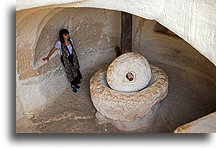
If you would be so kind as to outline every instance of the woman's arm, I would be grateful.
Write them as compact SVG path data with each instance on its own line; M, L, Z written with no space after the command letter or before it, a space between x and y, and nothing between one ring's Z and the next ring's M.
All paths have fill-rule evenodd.
M46 57L41 60L47 61L45 60L49 61L49 57L59 48L55 48L55 46L49 53L47 56L48 57Z

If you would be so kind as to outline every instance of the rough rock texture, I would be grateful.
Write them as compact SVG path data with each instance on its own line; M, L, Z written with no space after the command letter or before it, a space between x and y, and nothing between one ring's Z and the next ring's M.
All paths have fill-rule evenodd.
M100 112L96 112L95 117L96 115L96 120L99 125L103 125L108 123L111 124L119 130L123 131L127 131L127 132L131 131L136 132L139 130L141 130L150 127L153 123L154 125L155 119L156 121L155 115L159 106L159 101L155 106L153 110L152 114L148 115L146 115L142 118L136 119L128 122L128 121L115 120L107 118L108 117L103 116Z
M17 88L18 98L23 106L24 111L29 113L42 108L47 104L52 103L54 97L64 91L69 85L63 68L61 64L58 52L54 53L48 62L42 61L42 58L46 56L50 50L54 47L55 43L58 39L58 31L63 27L68 29L73 40L76 48L82 73L87 70L96 67L100 68L102 64L110 63L115 57L115 51L112 49L119 44L120 21L115 21L120 19L120 13L118 12L96 9L53 9L51 10L37 12L25 17L22 21L18 21L23 17L22 12L17 13L17 55ZM41 23L37 24L37 19Z
M41 0L37 0L37 2L36 2L33 0L28 0L28 2L27 2L24 0L20 0L16 1L16 10L20 10L32 8L37 7L49 5L66 4L64 3L79 2L84 0L59 0L61 1L57 0L45 0L47 1Z
M181 126L177 128L174 132L175 133L216 133L216 112L213 113L208 115L193 121L193 122L188 123Z
M108 84L111 88L115 90L128 92L137 91L143 89L149 82L151 78L151 71L150 66L148 62L143 56L139 54L134 52L129 52L131 53L127 53L123 54L115 59L109 66L106 73L106 79ZM131 73L133 74L133 78L130 80L125 76L129 73Z
M17 10L20 10L35 7L39 9L44 8L42 9L61 7L84 7L101 8L113 10L124 11L144 18L149 19L155 20L169 29L178 35L194 47L202 54L209 59L212 63L216 64L216 55L214 54L216 45L215 41L216 39L216 32L215 28L216 24L215 17L216 19L216 4L214 0L209 0L205 1L201 0L193 0L189 1L185 0L154 0L156 1L148 0L142 0L144 1L136 0L127 0L123 1L109 0L88 0L75 3L74 4L74 0L69 0L59 1L59 0L43 2L41 1L36 3L32 1L18 0L17 3L22 5L17 5ZM39 6L44 6L40 8ZM66 4L64 3L69 2Z
M37 131L35 127L33 126L28 118L28 116L26 115L27 114L21 111L23 110L21 105L17 99L16 100L16 133L37 133Z
M82 132L110 132L114 133L119 131L111 125L100 126L93 121L95 110L90 100L89 83L91 76L101 68L109 64L114 60L116 55L114 47L119 46L120 32L120 12L102 9L84 8L63 8L66 7L76 6L73 4L65 5L53 5L16 11L16 77L16 95L18 103L21 107L17 107L17 126L19 132L26 131L35 131L34 128L43 133ZM215 111L215 65L212 64L214 60L215 40L215 23L212 18L215 13L215 3L203 1L170 1L160 4L163 11L159 14L157 9L159 5L147 5L147 3L157 3L160 1L141 1L140 9L135 9L137 1L131 1L135 5L128 5L122 4L122 1L115 1L122 5L117 5L112 1L100 1L101 5L97 4L98 8L102 7L107 8L118 7L120 11L122 6L125 11L137 15L136 11L141 10L137 17L133 15L133 50L146 57L149 62L164 69L169 77L169 93L166 98L162 101L158 113L156 114L157 120L147 129L137 131L140 132L172 132L179 126L192 121ZM74 30L70 30L76 45L79 60L81 63L81 71L84 77L80 91L76 94L72 93L66 79L58 54L54 54L48 63L42 61L41 58L47 55L55 43L58 37L58 29L62 27L67 27ZM163 25L181 37L171 36L154 32L156 21L147 20L141 17L157 20ZM88 0L90 1L80 2L79 6L94 7L89 3L97 1ZM66 112L75 112L73 117L63 118ZM28 119L27 124L21 124L22 118ZM92 119L88 118L90 110L92 113ZM36 114L35 119L30 118L32 114ZM102 28L96 24L104 24ZM65 26L60 23L61 21L67 24ZM173 6L179 9L170 9ZM44 122L46 126L40 126ZM66 18L74 21L67 21ZM124 1L128 4L129 1ZM200 54L201 52L205 57Z
M155 104L159 101L166 97L166 96L168 92L168 78L165 72L161 69L155 66L151 66L152 72L152 80L150 84L145 88L139 91L133 92L123 92L114 90L109 87L106 82L106 76L107 67L101 69L93 75L90 81L90 88L91 98L94 105L98 112L99 112L106 117L111 119L129 122L138 119L142 119L144 116L152 114L152 109Z

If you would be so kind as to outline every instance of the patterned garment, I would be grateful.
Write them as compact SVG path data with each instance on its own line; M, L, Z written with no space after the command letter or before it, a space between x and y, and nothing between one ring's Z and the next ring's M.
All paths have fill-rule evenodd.
M74 49L74 48L72 49L73 51L72 55L69 55L69 52L67 47L64 42L63 44L62 42L61 46L62 52L62 56L64 64L66 75L69 81L73 81L74 79L78 74L78 73L80 66L79 64L77 55ZM73 45L71 46L73 47Z

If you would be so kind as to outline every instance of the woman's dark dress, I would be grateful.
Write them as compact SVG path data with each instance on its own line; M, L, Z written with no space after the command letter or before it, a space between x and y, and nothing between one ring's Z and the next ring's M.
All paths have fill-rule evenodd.
M71 49L73 50L72 54L70 54L68 49L66 45L64 44L66 43L62 43L61 46L62 53L61 60L62 63L65 69L66 75L68 79L71 83L73 85L80 84L81 82L82 77L81 73L79 69L80 67L77 55L74 49L74 48ZM70 43L73 48L73 46L71 42Z

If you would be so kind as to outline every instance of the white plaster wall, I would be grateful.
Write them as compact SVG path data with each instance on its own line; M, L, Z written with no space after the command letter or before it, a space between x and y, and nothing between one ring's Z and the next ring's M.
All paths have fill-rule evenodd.
M198 50L202 54L210 60L216 66L215 47L215 41L216 39L215 34L216 20L215 22L216 14L216 5L214 0L174 0L154 0L156 1L148 0L126 0L122 1L110 0L88 0L75 3L74 4L74 0L61 2L59 1L53 1L51 4L50 1L44 2L46 3L39 2L33 4L33 0L29 1L22 0L18 0L17 10L20 10L34 7L45 6L49 5L49 7L84 7L103 8L107 9L123 11L131 13L135 15L149 19L154 19L174 32ZM63 4L67 2L70 3Z

